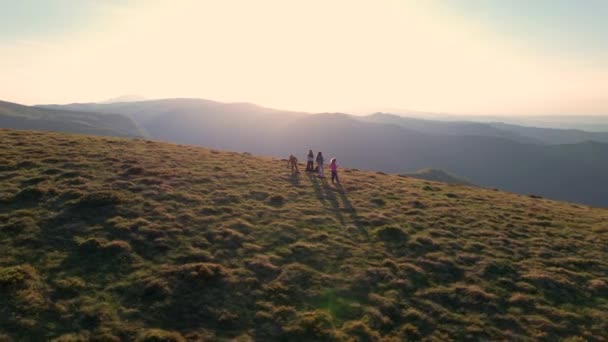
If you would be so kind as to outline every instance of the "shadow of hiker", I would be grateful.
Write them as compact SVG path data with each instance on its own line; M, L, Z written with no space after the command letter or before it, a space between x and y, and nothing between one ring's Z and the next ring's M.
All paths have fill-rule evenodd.
M294 186L296 187L300 187L300 174L292 171L288 178L290 183Z
M316 175L317 174L307 173L307 175L311 182L313 186L315 193L316 198L324 204L325 204L325 198L321 189L321 187L319 183L319 180Z
M321 178L321 181L323 185L324 195L325 198L329 201L336 216L342 225L344 225L344 218L341 211L338 199L334 193L336 191L331 187L330 187L326 179L327 178Z
M317 177L317 174L307 173L307 175L311 182L317 198L323 205L327 207L331 206L331 208L334 212L341 225L345 226L345 222L343 213L348 213L352 222L358 230L367 236L367 232L364 227L357 213L357 211L348 198L344 189L341 184L336 184L334 189L328 182L326 178L321 178ZM343 204L342 208L340 205L340 200Z
M337 190L338 188L338 193L341 199L344 204L344 208L349 212L353 218L357 217L357 212L348 198L343 187L339 182L336 186Z
M367 230L365 229L364 225L358 215L356 208L352 204L348 198L346 192L341 183L336 184L336 188L344 207L344 211L349 212L350 218L353 223L357 228L363 235L368 236Z

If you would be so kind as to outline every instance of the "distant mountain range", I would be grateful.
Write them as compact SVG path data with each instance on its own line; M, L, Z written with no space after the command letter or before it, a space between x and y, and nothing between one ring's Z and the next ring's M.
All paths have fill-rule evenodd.
M106 100L99 103L106 104L114 103L129 102L137 102L144 101L148 100L148 99L140 95L128 94L130 95L124 95Z
M395 115L379 113L367 116L357 116L335 113L312 114L271 109L247 103L223 103L199 99L166 99L133 102L51 105L19 108L26 111L32 109L45 110L52 109L60 113L75 111L81 116L88 111L93 118L103 119L104 115L115 114L125 122L135 122L137 132L154 139L281 157L293 153L303 158L308 149L322 150L327 158L336 157L341 164L357 168L404 174L427 168L439 169L457 175L477 185L521 193L600 206L608 206L608 190L599 185L608 183L608 133L526 127L500 123L452 122L407 118ZM30 128L41 129L40 125Z
M143 132L139 129L137 124L129 117L119 114L101 114L95 113L74 111L68 108L64 109L59 108L55 109L38 107L25 106L8 102L0 101L0 128L47 130L74 133L90 134L108 136L136 137L143 136Z

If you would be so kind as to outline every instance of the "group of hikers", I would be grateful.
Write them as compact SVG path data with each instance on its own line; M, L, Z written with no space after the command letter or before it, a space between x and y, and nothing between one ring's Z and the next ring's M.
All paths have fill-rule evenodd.
M313 172L317 173L318 177L325 178L324 171L324 158L322 152L318 152L318 153L315 159L314 152L310 149L307 158L307 163L305 171L308 172ZM336 158L331 158L329 166L331 173L331 177L332 183L340 183L339 180L337 170L338 166ZM298 159L294 155L290 155L288 162L289 168L290 166L292 172L299 173L298 163ZM317 165L315 169L314 164L315 160Z

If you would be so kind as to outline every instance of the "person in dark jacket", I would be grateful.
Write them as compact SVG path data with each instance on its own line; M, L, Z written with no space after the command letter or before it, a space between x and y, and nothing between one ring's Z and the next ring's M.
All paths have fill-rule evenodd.
M309 150L309 152L307 158L307 162L306 171L309 172L314 172L314 155L312 150Z
M318 152L316 159L318 170L318 175L320 178L324 178L324 172L323 167L324 159L322 153L323 152Z

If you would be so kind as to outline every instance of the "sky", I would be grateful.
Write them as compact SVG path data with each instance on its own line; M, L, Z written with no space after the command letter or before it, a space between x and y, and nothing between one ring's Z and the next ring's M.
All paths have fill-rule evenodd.
M28 104L95 102L129 93L152 98L196 97L229 102L252 102L269 107L314 112L350 111L361 112L387 109L493 115L524 115L565 114L608 115L608 19L608 0L256 0L0 0L0 100Z

